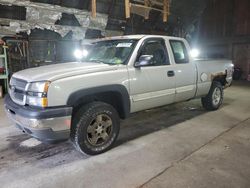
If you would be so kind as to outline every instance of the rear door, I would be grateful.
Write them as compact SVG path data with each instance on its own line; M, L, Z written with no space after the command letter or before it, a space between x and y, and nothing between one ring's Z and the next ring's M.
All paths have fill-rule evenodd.
M188 52L187 45L184 41L180 40L169 40L169 42L171 49L173 57L175 63L174 67L175 71L176 83L176 91L175 102L187 100L192 98L195 96L196 88L197 73L195 64L191 61L190 61Z
M131 111L133 112L164 105L169 104L174 102L175 94L175 78L174 73L173 66L170 62L168 52L164 38L151 38L145 40L141 46L138 53L136 61L138 61L141 55L152 55L154 63L153 65L137 68L133 67L129 68L130 85L131 105Z

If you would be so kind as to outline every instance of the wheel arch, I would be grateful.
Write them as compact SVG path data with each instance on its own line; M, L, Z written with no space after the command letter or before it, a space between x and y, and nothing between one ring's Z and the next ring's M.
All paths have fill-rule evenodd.
M129 94L125 86L121 85L105 85L107 86L102 86L84 89L79 90L72 93L69 97L66 104L73 107L73 113L79 109L82 106L91 102L98 101L104 102L109 104L113 106L117 111L120 117L120 118L124 119L129 116L130 110L130 101Z
M211 79L213 83L214 82L216 81L221 83L223 87L224 86L227 84L226 76L227 78L227 71L223 72L221 72L214 74L213 73L211 77L213 78Z

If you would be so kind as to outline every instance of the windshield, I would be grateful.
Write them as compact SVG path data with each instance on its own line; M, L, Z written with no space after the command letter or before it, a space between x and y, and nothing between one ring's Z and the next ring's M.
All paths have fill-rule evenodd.
M85 49L87 52L85 56L82 60L88 62L101 62L107 64L126 64L128 59L134 48L137 42L137 40L131 39L122 39L120 40L115 40L101 41L94 43L86 48L85 46Z

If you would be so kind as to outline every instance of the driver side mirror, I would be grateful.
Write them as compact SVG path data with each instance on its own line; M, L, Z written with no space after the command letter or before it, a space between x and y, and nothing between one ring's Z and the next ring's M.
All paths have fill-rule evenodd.
M139 61L135 63L135 67L140 68L138 67L148 66L153 64L153 55L142 55L141 57L140 55Z

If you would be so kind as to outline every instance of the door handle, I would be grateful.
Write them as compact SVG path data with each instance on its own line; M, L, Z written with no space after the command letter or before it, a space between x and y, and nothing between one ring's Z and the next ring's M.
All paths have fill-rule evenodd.
M168 77L174 77L175 76L175 72L173 71L168 71L167 73Z

